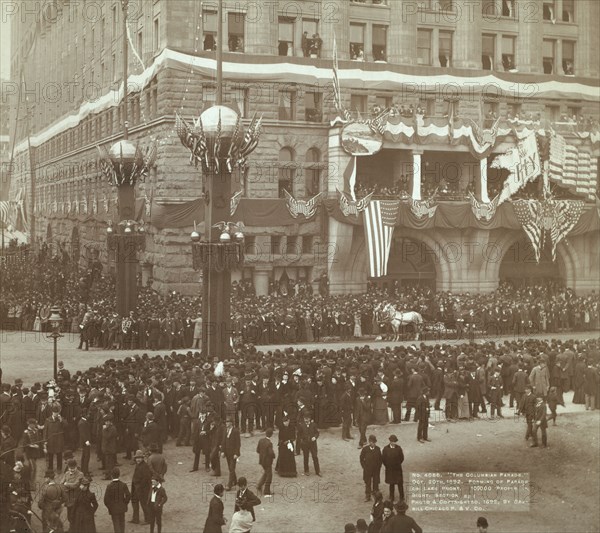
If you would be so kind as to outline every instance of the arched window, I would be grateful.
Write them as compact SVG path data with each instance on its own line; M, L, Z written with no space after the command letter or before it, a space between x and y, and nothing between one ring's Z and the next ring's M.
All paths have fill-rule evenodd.
M293 184L295 177L294 153L291 148L285 147L280 150L279 155L278 191L278 197L282 198L286 197L284 191L286 190L291 194L293 194Z
M314 196L320 192L320 177L321 171L320 167L321 155L318 149L314 148L311 148L307 151L305 160L306 164L305 171L305 189L306 195L310 197Z

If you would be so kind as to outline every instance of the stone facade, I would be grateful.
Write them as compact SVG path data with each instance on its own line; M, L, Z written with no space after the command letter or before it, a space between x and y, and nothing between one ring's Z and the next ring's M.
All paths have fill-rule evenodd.
M482 70L482 36L494 35L494 68L501 71L503 38L514 38L517 73L511 78L521 83L544 72L541 50L545 39L554 42L555 73L548 80L560 80L564 43L575 43L575 74L584 81L598 77L598 33L592 21L598 19L600 2L577 2L573 21L557 20L555 24L542 20L542 2L512 3L522 8L518 15L501 16L503 1L453 0L454 8L446 12L433 0L428 8L394 0L355 2L349 1L224 2L224 46L232 28L243 27L243 57L251 64L291 62L299 69L330 68L335 38L341 69L356 69L367 80L381 26L385 26L385 56L390 66L410 74L427 71L458 76L468 73L491 74ZM82 10L82 2L47 2L61 9L62 16L38 15L14 17L12 73L24 72L28 102L21 98L21 116L27 108L31 123L18 129L17 145L26 144L28 132L34 137L100 97L118 89L122 79L120 2L108 0ZM292 169L292 194L297 198L308 197L307 180L318 169L319 189L332 197L342 185L342 174L349 157L339 147L339 129L328 124L334 110L330 83L299 83L267 74L260 80L228 79L225 83L225 100L237 104L247 127L254 112L263 117L263 132L259 146L251 157L246 191L251 198L278 198L280 169ZM101 205L105 197L114 201L108 212L89 220L31 211L32 236L45 239L50 225L53 239L69 242L77 225L84 254L98 254L108 270L114 268L105 248L107 220L115 220L114 199L117 193L101 180L96 162L96 144L110 144L120 138L124 119L116 92L102 110L32 146L32 150L17 150L10 195L24 189L32 207L38 199L96 197ZM146 196L171 205L198 198L202 191L200 171L189 164L189 152L182 146L173 128L176 111L191 120L214 101L214 79L211 74L191 73L182 65L159 68L148 84L138 87L132 77L144 72L136 57L130 52L129 134L132 141L158 140L158 160L146 182L138 186L138 199ZM329 273L332 291L363 291L367 280L362 228L354 228L319 213L312 223L274 227L248 227L245 232L251 243L245 272L235 273L234 278L251 277L261 295L285 269L289 276L315 280L324 272ZM214 58L214 52L203 50L216 4L191 0L130 1L130 32L132 42L147 70L164 49L178 50L190 57ZM148 223L146 249L139 257L142 281L151 280L155 288L197 293L200 274L191 270L190 228L159 229ZM597 102L537 99L535 92L510 99L483 95L460 99L456 108L461 117L480 121L488 106L501 118L513 113L516 105L522 115L576 112L599 119ZM436 257L436 286L443 290L491 291L498 285L499 263L466 256L455 262ZM354 96L365 96L365 113L381 101L415 107L430 99L428 112L439 117L448 111L448 103L442 96L426 94L413 86L409 91L367 90L360 84L342 86L343 103L351 109ZM560 248L566 281L580 290L593 289L597 242L581 236ZM450 243L502 241L503 250L521 235L496 235L492 232L451 230L405 234L435 251ZM301 38L304 27L317 28L323 41L320 58L302 57ZM292 53L277 59L280 24L293 23ZM350 62L350 46L361 23L366 63ZM429 144L424 152L452 159L459 148ZM386 143L386 150L407 150L407 157L423 155L423 148ZM309 93L319 93L320 115L309 117ZM451 34L450 65L441 67L444 38ZM290 115L282 116L280 108L291 98ZM225 53L225 60L239 63L240 54ZM418 40L418 30L427 30L428 44ZM430 65L418 66L428 48ZM556 13L562 13L562 0L554 0ZM495 154L503 152L511 143L496 146ZM35 53L27 53L33 41ZM60 87L59 98L51 90ZM16 101L10 111L16 117Z

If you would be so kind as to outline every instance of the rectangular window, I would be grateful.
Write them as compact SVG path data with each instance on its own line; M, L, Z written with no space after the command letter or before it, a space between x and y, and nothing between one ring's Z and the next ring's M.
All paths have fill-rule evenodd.
M374 110L375 114L378 114L378 111L381 112L391 107L392 103L392 98L387 96L376 96L375 99L375 106Z
M280 56L294 56L294 23L293 19L283 17L279 17L279 23L278 27L279 37L278 51Z
M373 42L372 49L373 61L387 61L387 26L379 25L373 25L372 31L373 31L372 40Z
M418 103L417 111L424 115L426 117L433 117L436 115L435 104L435 99L432 97L420 97Z
M582 108L579 106L570 106L567 108L568 116L569 120L574 121L576 122L581 114Z
M244 53L245 29L245 14L237 12L228 12L228 43L229 51L231 52Z
M522 107L523 106L519 103L515 104L510 104L508 108L508 112L509 118L517 119L521 117L520 116Z
M560 114L560 106L556 105L546 105L545 108L545 119L551 122L557 122Z
M545 74L553 74L555 71L555 40L543 40L543 68Z
M112 39L114 40L117 38L118 34L118 16L117 7L116 5L112 7Z
M575 74L574 64L575 60L575 41L562 41L562 66L564 74L571 76Z
M574 5L575 7L575 0L562 0L562 22L575 22L574 12L575 10Z
M482 37L482 68L485 70L494 70L495 46L496 35L488 35L484 34Z
M307 254L312 253L312 245L313 239L312 235L305 235L303 236L302 237L302 252L303 254Z
M515 1L513 0L502 0L502 16L514 19L516 15Z
M321 56L322 40L318 33L318 20L304 19L302 21L302 36L301 45L304 58L305 57L320 58Z
M290 235L292 236L287 236L286 240L285 247L284 255L291 257L296 257L300 254L301 250L299 248L299 237L295 235Z
M350 101L350 111L353 112L365 113L367 108L367 95L360 95L352 94Z
M241 87L239 88L233 88L231 95L231 99L233 104L237 105L240 114L242 118L246 118L248 115L248 89Z
M271 236L271 254L273 255L277 255L281 254L281 244L282 240L281 236Z
M421 65L431 65L431 40L432 34L431 30L421 29L417 29L417 63Z
M202 23L203 25L203 50L208 51L214 51L216 46L217 20L217 13L213 11L203 11Z
M554 1L550 1L546 0L543 4L543 20L548 21L552 21L553 23L556 19L555 8Z
M439 59L441 67L451 67L452 55L452 32L448 31L439 31Z
M309 122L322 122L322 92L305 92L304 105L305 103L305 120Z
M515 62L515 37L511 36L502 36L502 62L504 71L511 71L516 69Z
M279 120L295 120L295 107L296 93L292 91L282 90L279 95L279 110L278 112Z
M159 17L154 18L154 25L153 38L154 36L153 49L154 51L158 51L160 47L160 34Z
M350 44L350 58L353 60L364 60L364 44L365 24L358 24L350 23L350 32L349 36Z

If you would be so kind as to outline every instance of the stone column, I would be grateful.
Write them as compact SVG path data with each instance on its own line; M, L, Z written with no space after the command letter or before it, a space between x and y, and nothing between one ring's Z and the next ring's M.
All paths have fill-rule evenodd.
M451 17L456 19L456 27L453 40L453 53L452 66L456 68L462 68L481 69L481 58L482 40L481 36L482 18L482 11L480 3L469 0L455 0L455 16Z
M487 157L479 160L479 181L478 179L479 187L479 193L478 198L482 202L487 204L490 200L488 194L488 188L487 165Z
M584 3L575 2L575 22L578 26L579 38L575 46L575 75L596 78L600 76L600 70L597 58L597 52L600 47L600 35L597 22L600 18L600 2L592 1Z
M271 270L267 268L254 268L253 282L255 287L257 297L258 296L264 296L268 295L269 283L269 277Z
M276 3L272 2L249 2L246 13L245 30L245 53L252 54L278 55L278 16ZM227 36L227 17L224 17L224 36ZM223 41L227 44L227 39ZM225 46L225 50L229 49Z
M416 2L405 2L397 0L392 0L388 3L390 6L390 19L393 23L389 25L388 62L398 64L405 64L409 65L416 64L416 55L417 27L418 11Z
M543 4L542 0L521 0L516 4L518 20L517 25L518 33L516 41L516 67L520 73L543 73L543 68L542 56L541 52L543 43L543 24L542 20ZM538 15L531 15L535 13Z
M418 152L413 150L413 163L412 186L412 198L415 200L421 200L421 190L422 156L422 152Z
M338 57L339 60L349 60L349 16L350 4L349 0L329 0L322 3L321 12L321 18L319 26L319 34L323 41L321 56L322 59L331 59L333 56L333 40L335 35Z

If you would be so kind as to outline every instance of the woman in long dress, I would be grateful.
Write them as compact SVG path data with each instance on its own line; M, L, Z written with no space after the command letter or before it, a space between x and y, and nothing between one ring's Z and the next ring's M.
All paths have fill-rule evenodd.
M384 425L389 422L387 397L388 387L379 379L377 379L373 391L372 401L373 411L373 424L380 425Z
M278 452L278 456L275 469L279 476L284 477L297 477L297 472L295 460L295 452L294 448L296 437L296 432L295 427L291 425L289 417L285 414L282 420L282 424L279 431Z
M361 338L362 336L362 331L361 316L360 312L356 312L355 314L354 312L354 337L357 338Z
M310 311L306 311L306 312L304 316L304 328L305 330L306 342L314 342L313 329L313 321L312 316Z

